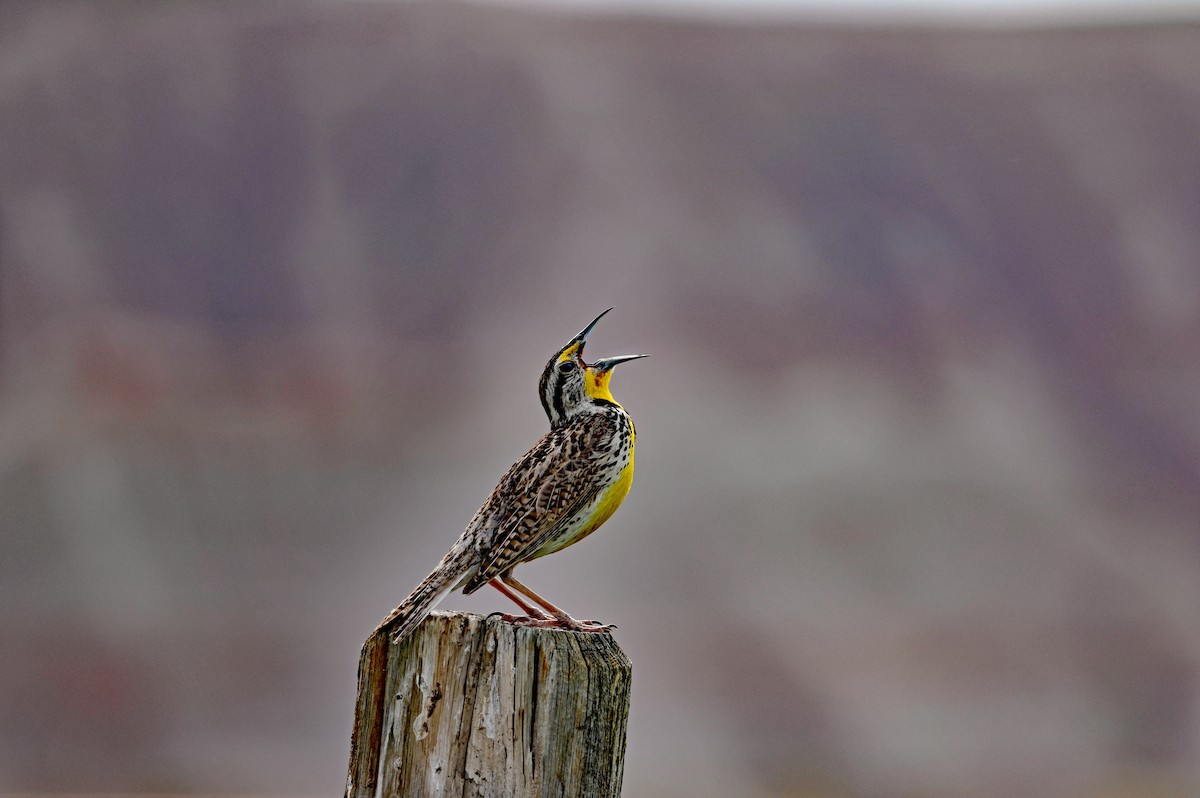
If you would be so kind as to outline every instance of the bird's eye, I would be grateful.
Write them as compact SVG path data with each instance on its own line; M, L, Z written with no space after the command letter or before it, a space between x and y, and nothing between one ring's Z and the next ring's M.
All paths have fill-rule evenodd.
M565 374L571 372L575 367L574 363L570 361L565 361L560 363L558 367L558 371Z

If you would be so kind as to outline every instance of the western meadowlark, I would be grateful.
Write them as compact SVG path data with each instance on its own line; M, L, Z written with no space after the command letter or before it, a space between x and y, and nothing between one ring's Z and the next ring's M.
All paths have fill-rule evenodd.
M512 577L516 565L564 549L597 529L612 515L628 493L633 479L635 428L630 416L611 394L609 384L614 366L646 355L621 356L584 363L583 352L588 335L609 309L599 315L550 359L539 380L540 400L551 424L548 432L508 470L455 544L429 575L379 626L394 625L392 636L395 641L409 635L448 592L461 587L467 595L488 583L518 605L527 617L509 619L530 625L559 627L579 631L605 632L613 628L594 621L578 621Z

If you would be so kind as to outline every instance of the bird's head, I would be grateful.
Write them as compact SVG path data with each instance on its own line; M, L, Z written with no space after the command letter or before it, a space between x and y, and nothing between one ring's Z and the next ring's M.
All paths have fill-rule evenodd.
M551 358L542 374L539 385L540 398L552 428L564 423L571 417L589 406L604 402L615 403L609 385L613 368L620 363L641 358L647 355L628 355L598 360L589 365L583 360L583 352L588 336L598 321L613 308L600 314Z

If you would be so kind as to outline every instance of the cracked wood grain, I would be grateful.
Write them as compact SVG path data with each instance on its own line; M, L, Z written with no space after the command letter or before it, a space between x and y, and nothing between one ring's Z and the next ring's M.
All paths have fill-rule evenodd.
M462 796L466 798L565 798L576 796L607 798L620 795L631 680L631 664L611 636L515 626L496 618L456 612L435 612L408 638L396 645L388 642L386 629L373 635L364 645L360 661L357 698L346 798Z

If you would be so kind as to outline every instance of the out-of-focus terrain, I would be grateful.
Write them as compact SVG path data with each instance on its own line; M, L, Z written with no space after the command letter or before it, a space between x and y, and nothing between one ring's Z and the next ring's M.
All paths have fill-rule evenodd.
M1200 776L1200 26L1023 31L730 24L587 17L437 3L5 3L0 6L0 758L0 790L339 793L344 775L359 643L450 545L501 473L544 429L534 386L546 357L601 309L618 306L593 334L590 354L653 353L619 370L613 388L639 424L638 480L623 510L588 542L523 569L526 580L578 615L612 622L636 669L626 795L1028 798L1196 795ZM498 594L449 600L448 607L507 610Z

